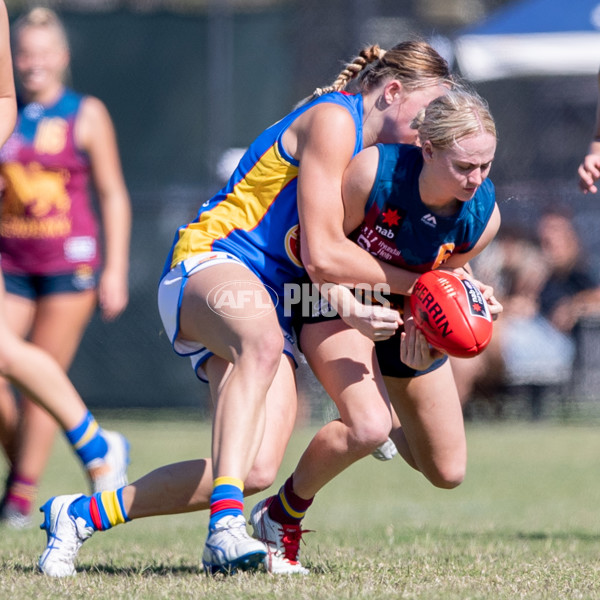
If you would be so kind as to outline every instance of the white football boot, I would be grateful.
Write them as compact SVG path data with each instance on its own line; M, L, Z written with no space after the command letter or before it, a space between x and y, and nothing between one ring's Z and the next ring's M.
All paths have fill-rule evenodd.
M233 574L239 569L244 571L257 569L263 564L267 551L263 543L250 537L246 529L246 523L243 515L235 516L229 515L222 518L210 529L205 545L202 558L204 569L207 574L214 574L218 573Z
M71 504L83 495L75 494L54 497L47 501L39 510L44 513L44 520L40 528L46 530L47 540L47 545L38 562L38 568L43 574L53 577L64 577L76 575L74 563L81 545L94 533L94 529L88 526L83 518L71 516L68 511Z
M30 515L22 513L20 510L13 506L7 504L2 507L0 514L0 525L13 529L27 529L32 527L33 523Z
M392 460L397 453L398 453L397 448L393 441L389 437L386 442L379 446L376 450L372 452L372 456L378 460L383 461L387 461Z
M270 497L257 503L251 512L250 523L254 530L253 536L261 541L266 545L268 553L265 559L265 564L267 571L273 574L308 574L309 570L302 566L299 560L299 548L303 532L299 525L280 524L269 517L268 508L274 497Z

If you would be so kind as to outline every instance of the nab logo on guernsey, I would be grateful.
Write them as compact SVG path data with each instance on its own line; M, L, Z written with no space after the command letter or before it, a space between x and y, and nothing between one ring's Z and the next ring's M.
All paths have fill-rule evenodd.
M274 310L278 300L275 291L268 286L260 283L251 281L240 280L221 283L210 290L206 300L207 304L212 311L221 316L234 319L251 319L263 316Z

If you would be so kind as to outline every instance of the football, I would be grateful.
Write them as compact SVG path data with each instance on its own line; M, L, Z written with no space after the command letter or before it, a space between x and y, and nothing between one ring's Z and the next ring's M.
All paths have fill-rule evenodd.
M493 322L488 305L480 291L470 279L448 271L434 270L423 273L417 281L410 299L411 310L416 325L423 333L431 345L452 356L461 357L472 357L483 351L491 340L493 329Z

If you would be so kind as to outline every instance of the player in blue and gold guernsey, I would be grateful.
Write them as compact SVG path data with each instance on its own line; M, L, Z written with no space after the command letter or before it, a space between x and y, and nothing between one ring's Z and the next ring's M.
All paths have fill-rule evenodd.
M368 48L340 74L332 86L320 91L258 137L241 160L227 186L202 206L195 220L178 229L159 289L159 307L164 326L176 352L190 357L196 373L209 381L215 406L212 458L164 467L111 495L55 497L43 507L49 543L38 564L43 573L56 576L73 574L77 549L92 533L135 518L209 508L209 530L202 558L207 572L254 568L265 560L270 572L301 573L307 572L280 539L273 544L249 537L243 515L243 495L264 489L273 483L293 427L296 413L296 395L291 345L290 317L282 308L289 285L307 272L318 282L386 282L398 293L409 289L416 279L411 272L382 263L348 239L343 231L342 175L350 160L364 147L379 143L414 142L417 134L409 127L418 111L449 88L448 64L428 45L421 42L404 42L384 53L376 45ZM397 327L398 313L386 308L372 324L373 329ZM286 532L286 539L297 539L298 530ZM346 89L346 84L357 77L355 90Z
M320 104L336 105L344 108L351 117L357 134L353 154L359 152L363 146L362 130L363 102L361 94L332 93L320 97L313 102L302 106L263 132L247 150L226 186L212 198L203 204L194 221L181 227L176 233L174 243L165 265L164 275L179 264L194 265L199 261L213 262L212 256L232 256L238 259L256 275L272 294L284 336L291 341L291 329L288 316L284 315L284 286L306 275L299 252L299 221L297 195L299 161L287 151L282 141L284 135L290 127L302 114ZM206 360L207 354L193 352L194 368L202 372L200 365Z
M466 445L462 410L449 361L438 350L430 349L422 333L415 328L408 310L410 305L399 296L399 305L405 304L404 327L389 339L373 342L327 310L305 318L300 335L301 347L311 367L338 408L340 418L323 426L308 446L296 468L277 494L258 503L252 511L250 522L272 544L276 538L274 532L300 529L302 520L316 493L340 472L384 443L389 433L403 458L438 487L451 488L461 483L466 467ZM419 273L440 267L461 268L488 245L498 230L500 218L492 183L487 178L496 149L496 129L486 103L475 94L456 90L433 100L416 122L421 147L402 145L377 145L362 151L350 164L344 176L345 229L360 246L385 262ZM479 284L486 292L490 311L497 314L502 309L486 286ZM334 369L348 356L348 348L352 348L352 366ZM355 365L361 365L360 377Z

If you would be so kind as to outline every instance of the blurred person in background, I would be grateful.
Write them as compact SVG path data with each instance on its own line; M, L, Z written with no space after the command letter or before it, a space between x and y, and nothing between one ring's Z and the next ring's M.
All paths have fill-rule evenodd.
M589 192L594 193L598 192L595 183L600 177L600 71L598 77L598 81L599 95L597 105L596 123L594 136L590 145L587 153L578 169L579 181L579 187L585 193Z
M98 303L104 319L109 321L118 317L127 305L131 208L120 163L115 133L109 113L103 103L95 97L81 95L66 87L70 56L66 32L57 15L47 8L35 8L16 20L13 26L14 61L19 92L18 115L14 132L0 150L0 183L2 190L0 221L0 250L5 283L4 314L14 333L49 353L66 373L69 369L86 328ZM53 416L23 393L17 406L9 381L3 379L0 386L0 402L5 419L2 429L12 463L2 505L2 517L20 514L26 521L53 443L57 426ZM90 185L92 181L98 198L104 236L104 265L98 223L91 202ZM124 457L127 453L126 441L118 434L111 434L110 442Z
M352 283L388 283L393 291L406 291L418 277L403 269L382 263L345 236L341 185L344 169L363 147L399 141L414 143L418 136L410 124L421 109L448 90L451 80L447 63L431 46L422 42L404 42L385 52L377 46L366 47L340 74L332 85L318 91L254 139L225 186L201 206L196 219L178 229L159 287L159 308L165 329L177 353L190 357L196 375L209 382L214 405L212 457L165 466L110 494L55 496L42 507L48 543L37 565L44 574L60 577L74 575L77 550L92 534L141 517L210 509L209 524L201 560L207 573L257 568L267 555L265 544L249 536L243 512L244 497L272 485L294 426L297 402L288 293L289 287L308 273L320 280ZM357 310L346 318L363 323L372 334L397 329L399 313L379 305L364 315ZM259 301L220 304L220 300L235 299L238 290L245 299L258 297ZM290 560L286 572L303 572L302 566ZM357 78L354 90L346 87Z
M575 329L578 322L587 316L600 314L600 287L586 260L570 211L561 207L549 207L542 213L536 226L537 247L525 240L504 240L504 265L513 264L513 278L511 287L502 298L505 309L501 319L496 322L492 344L479 356L471 360L452 359L457 379L462 378L463 405L467 403L475 385L493 383L540 387L564 384L570 382L576 353ZM475 265L478 276L483 272Z
M526 318L533 317L537 312L538 297L546 275L547 269L537 239L526 230L509 225L503 225L498 234L486 250L472 261L472 268L478 277L493 286L494 292L504 308L501 318L494 322L494 332L489 345L480 355L466 359L455 357L449 357L462 404L465 408L476 392L493 401L506 378L505 367L500 346L501 328L515 315Z

